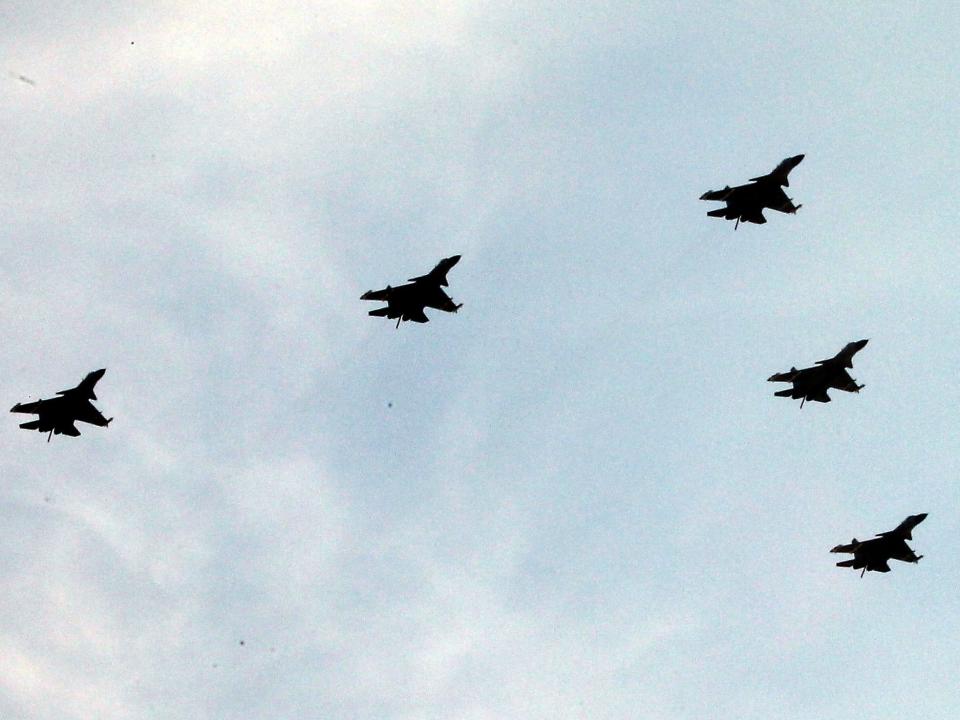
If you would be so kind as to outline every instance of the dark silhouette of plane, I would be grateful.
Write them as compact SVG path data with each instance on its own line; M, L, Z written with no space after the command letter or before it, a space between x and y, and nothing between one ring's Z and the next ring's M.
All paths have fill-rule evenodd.
M848 392L859 392L865 385L859 384L847 373L847 368L852 368L852 357L868 343L867 339L848 343L848 344L832 358L818 361L815 366L798 370L793 366L790 371L772 375L767 380L771 382L786 382L794 384L792 388L775 392L776 396L797 399L801 398L801 409L805 401L830 402L831 398L827 394L828 389L834 388Z
M397 319L397 328L403 320L408 320L420 323L430 322L424 313L425 306L449 312L456 312L463 304L455 304L452 300L440 287L448 285L446 274L460 259L460 254L442 259L428 274L408 279L410 283L395 287L388 286L382 290L368 291L361 296L361 300L385 301L388 306L370 311L369 315Z
M81 434L74 424L76 420L103 427L107 427L113 418L107 419L93 406L90 400L97 400L93 389L105 372L105 368L90 373L74 388L58 392L58 397L40 400L26 404L17 403L10 412L33 414L38 415L38 419L20 424L20 428L48 433L48 443L53 434L60 434L76 437Z
M762 224L767 222L761 210L769 208L780 212L794 214L802 205L794 205L791 198L787 197L781 186L789 187L788 175L792 169L804 159L804 154L784 159L771 173L751 179L750 183L734 187L726 186L723 190L709 191L700 196L700 200L721 201L726 203L726 207L710 211L707 216L736 219L735 231L741 221Z
M8 71L8 75L12 78L33 86L36 86L36 82L30 78L24 75L15 73L11 71Z
M837 562L838 567L862 568L861 578L866 571L889 572L890 568L887 563L891 558L905 562L916 563L924 556L915 554L905 541L912 540L912 530L927 517L927 512L909 516L894 530L878 534L875 538L865 541L858 541L855 537L848 545L838 545L831 549L831 553L850 553L854 555L854 559Z

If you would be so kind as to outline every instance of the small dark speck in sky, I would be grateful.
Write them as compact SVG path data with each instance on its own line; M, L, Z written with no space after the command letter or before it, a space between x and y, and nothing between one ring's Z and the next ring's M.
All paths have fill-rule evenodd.
M388 402L387 406L388 408L392 408L393 407L393 403L392 402Z
M11 72L8 74L13 78L21 81L32 86L36 86L36 82L28 77L24 75Z
M245 645L245 641L244 640L240 640L239 643L240 646L244 646Z

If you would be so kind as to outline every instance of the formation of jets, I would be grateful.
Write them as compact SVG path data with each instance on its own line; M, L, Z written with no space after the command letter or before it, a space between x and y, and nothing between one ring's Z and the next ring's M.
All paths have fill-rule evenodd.
M397 320L397 329L403 321L428 323L425 307L455 314L463 304L456 304L443 289L448 286L447 274L461 259L460 254L441 259L427 274L411 278L404 284L365 292L361 300L385 302L386 306L369 311L369 315ZM785 158L768 174L753 178L746 184L704 193L700 199L725 202L725 207L709 211L707 215L736 221L735 230L742 221L763 225L766 221L762 211L767 208L792 215L799 209L781 188L789 186L789 174L804 158L804 154ZM48 434L47 441L55 434L75 437L81 435L74 424L79 421L106 428L111 422L89 401L97 399L93 389L106 371L101 369L90 373L74 388L58 392L56 397L15 405L10 412L36 414L38 419L20 424L21 428ZM833 357L816 362L814 366L773 374L767 381L790 383L792 387L775 392L776 396L801 400L801 408L807 400L826 404L832 400L826 392L831 389L857 393L865 386L853 379L847 371L853 366L853 356L867 345L868 339L849 343ZM862 569L861 578L866 571L888 572L890 558L916 564L921 558L905 542L912 539L912 530L927 517L926 513L908 516L897 528L866 541L852 540L850 544L834 546L832 553L852 553L853 559L838 562L837 566Z

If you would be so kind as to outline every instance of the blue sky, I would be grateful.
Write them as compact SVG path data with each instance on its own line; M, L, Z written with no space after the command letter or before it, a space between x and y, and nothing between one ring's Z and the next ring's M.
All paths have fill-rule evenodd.
M0 500L0 717L32 720L197 718L604 719L956 717L957 615L957 325L956 176L960 16L950 4L603 3L579 8L543 3L208 3L10 5L4 17L0 289L4 302L0 390L9 404L74 385L87 371L106 366L98 404L116 423L49 443L9 422L3 434ZM415 275L459 252L449 287L462 312L399 328L367 316L361 293ZM707 216L702 191L744 181L801 152L789 191L802 210L738 229ZM813 363L858 338L871 339L852 371L865 390L804 407L773 396L770 373ZM889 529L916 512L931 513L913 537L923 562L864 577L834 567L833 544Z

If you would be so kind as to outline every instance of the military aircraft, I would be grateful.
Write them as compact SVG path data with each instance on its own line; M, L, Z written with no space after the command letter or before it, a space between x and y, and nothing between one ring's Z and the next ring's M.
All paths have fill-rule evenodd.
M409 283L395 287L388 286L382 290L368 291L361 296L361 300L385 301L388 306L370 311L369 315L397 319L397 328L403 320L408 320L420 323L430 322L424 313L425 306L449 312L456 312L463 304L455 304L452 300L440 287L448 285L446 274L460 259L460 254L442 259L428 274L408 279Z
M58 397L27 403L17 403L10 412L33 414L38 415L38 419L21 424L20 428L42 432L48 432L48 443L53 434L60 434L76 437L81 434L74 424L77 420L106 428L114 418L106 419L89 401L97 399L93 389L105 372L105 368L89 373L75 388L57 392Z
M861 578L867 570L887 573L891 570L887 563L891 558L905 562L917 563L923 556L917 554L906 544L906 540L912 540L912 530L927 517L927 512L909 516L894 530L878 534L875 538L865 541L858 541L855 537L848 545L837 545L829 552L836 553L851 553L855 558L835 563L839 567L862 568Z
M865 385L859 384L847 373L846 368L852 368L852 356L867 345L868 339L848 343L848 344L832 358L818 361L815 366L798 370L793 366L790 371L772 375L767 380L771 382L786 382L794 384L792 388L775 392L776 396L796 399L801 398L801 409L805 401L830 402L831 398L827 394L827 389L834 388L848 392L859 392Z
M736 219L735 231L741 221L762 224L767 222L761 210L769 208L780 212L794 214L802 205L794 205L791 198L787 197L781 186L789 187L788 175L792 169L804 159L804 154L784 159L771 173L750 179L750 183L734 187L727 186L723 189L704 193L700 198L702 200L726 202L726 207L710 211L707 216Z

